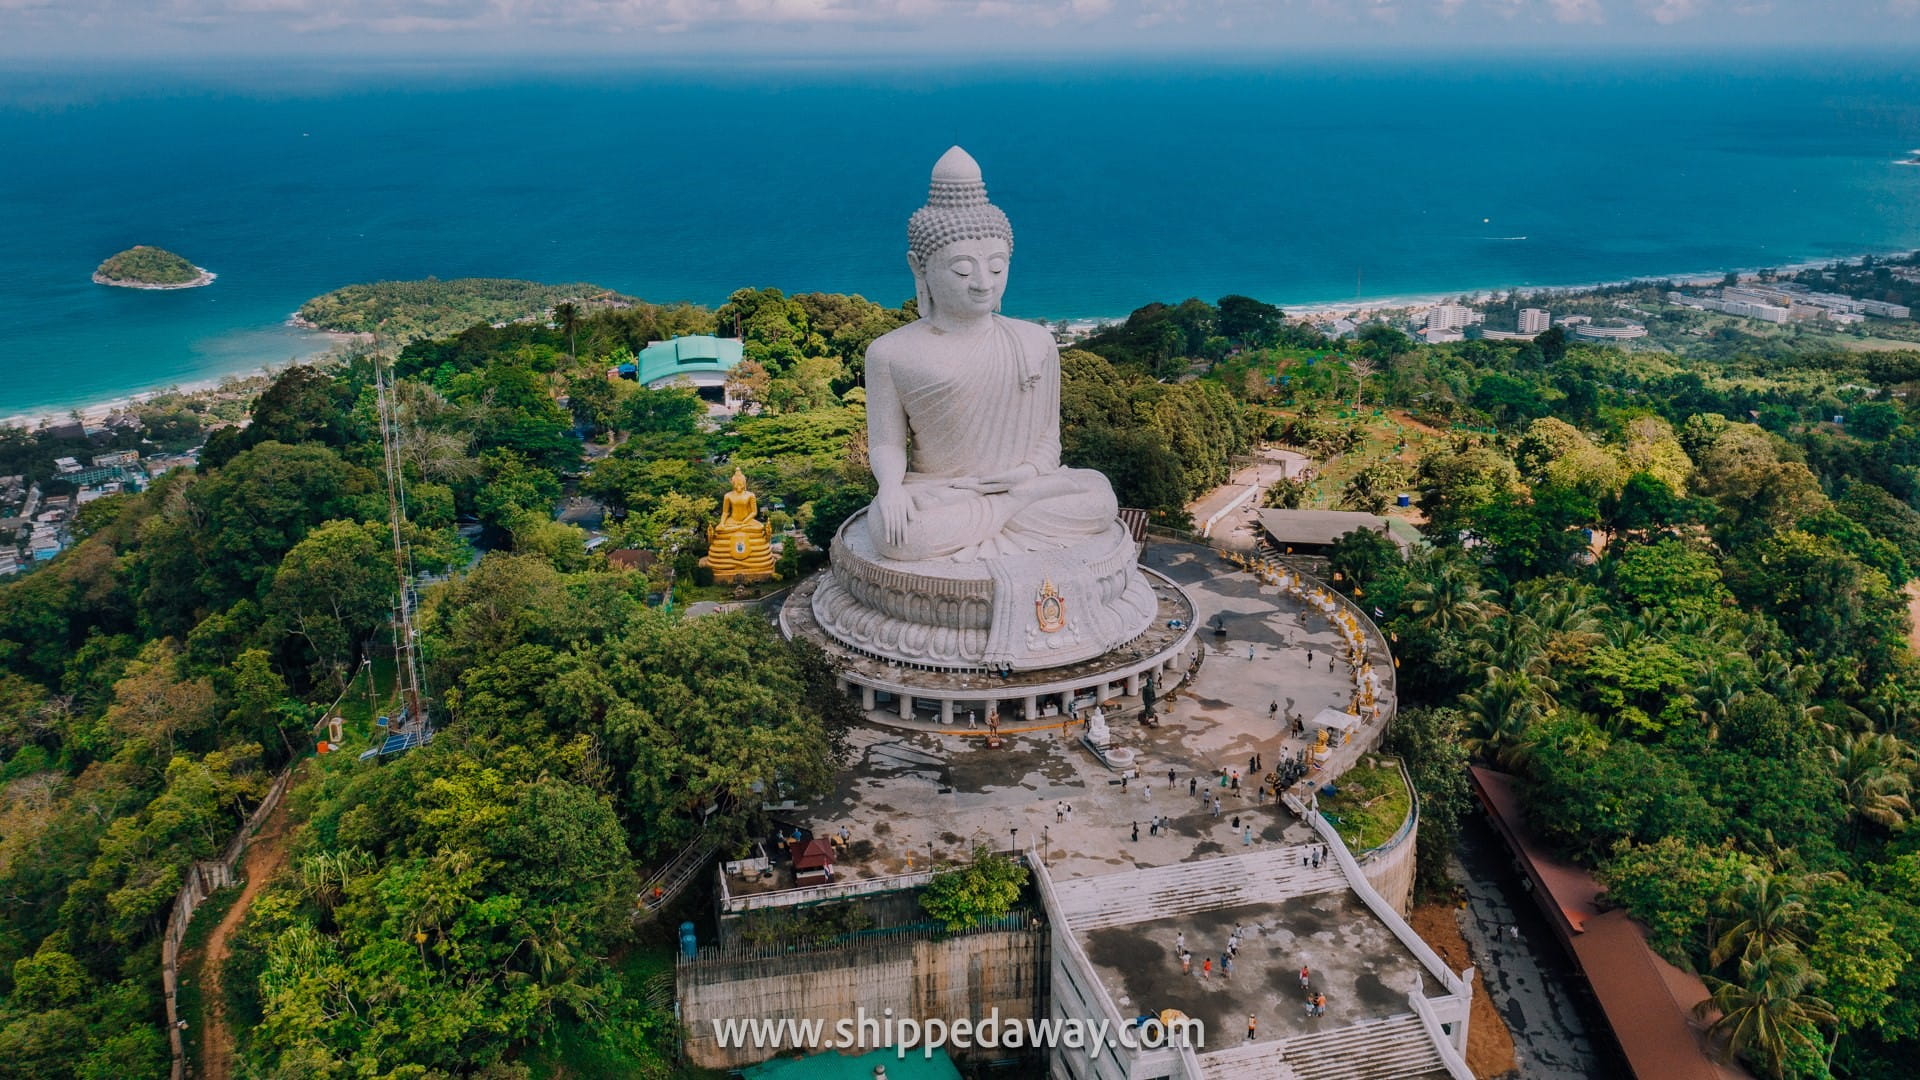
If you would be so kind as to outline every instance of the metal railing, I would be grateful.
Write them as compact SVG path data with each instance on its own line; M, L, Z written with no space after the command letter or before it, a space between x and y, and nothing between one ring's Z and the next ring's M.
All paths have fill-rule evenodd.
M645 921L673 902L702 870L715 851L714 842L703 833L698 835L671 860L643 882L636 907L635 921Z

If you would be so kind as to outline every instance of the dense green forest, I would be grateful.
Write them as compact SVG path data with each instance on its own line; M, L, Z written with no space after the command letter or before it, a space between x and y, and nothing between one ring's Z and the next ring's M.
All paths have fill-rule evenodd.
M371 335L402 343L420 338L452 335L479 323L508 323L541 317L560 304L571 303L575 317L584 306L625 304L631 299L596 285L581 283L552 285L516 279L465 278L386 281L345 286L305 301L298 310L297 318L322 330Z
M110 284L181 285L196 282L203 273L184 257L157 247L138 245L114 255L103 261L95 271L95 280Z
M785 576L816 566L838 525L868 500L861 359L868 342L914 315L855 297L743 288L717 310L645 305L557 310L549 320L476 325L408 343L391 358L415 568L453 576L424 590L419 620L438 738L383 765L312 753L315 726L337 700L360 747L391 696L392 584L370 354L281 374L250 405L248 425L212 430L198 468L89 505L73 548L0 593L0 1077L147 1077L165 1068L158 938L186 866L218 851L279 769L299 762L289 862L247 911L223 981L243 1075L525 1077L562 1058L629 1075L668 1077L666 1025L636 985L655 942L631 920L637 880L703 829L729 847L758 832L770 792L805 799L830 783L851 711L821 656L744 614L684 622L657 603L665 591L702 587L703 530L734 466L744 469L786 543ZM1153 304L1063 355L1064 455L1110 473L1122 502L1183 528L1185 501L1224 479L1229 460L1264 439L1305 446L1327 466L1372 452L1381 411L1409 416L1438 436L1354 468L1338 498L1358 505L1405 484L1435 546L1410 560L1361 534L1343 543L1335 567L1396 636L1406 708L1391 735L1422 788L1422 881L1437 888L1472 756L1520 773L1535 822L1648 924L1659 947L1709 976L1759 1070L1786 1075L1897 1078L1920 1070L1920 851L1909 828L1915 710L1903 591L1920 567L1920 432L1908 408L1920 353L1743 354L1685 363L1670 355L1541 340L1420 347L1383 325L1328 343L1257 300ZM719 330L744 337L747 358L732 375L747 412L715 425L690 390L644 390L605 374L651 340ZM611 543L660 553L646 572L614 570L553 512L569 493L603 501Z

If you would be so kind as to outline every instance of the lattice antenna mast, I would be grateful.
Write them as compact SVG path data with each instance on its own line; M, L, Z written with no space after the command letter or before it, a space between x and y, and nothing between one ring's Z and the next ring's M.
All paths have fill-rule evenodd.
M398 591L398 673L407 726L430 730L430 723L422 703L422 688L409 596L410 583L408 572L410 561L401 526L404 516L397 416L385 357L376 356L374 360L377 395L394 562Z

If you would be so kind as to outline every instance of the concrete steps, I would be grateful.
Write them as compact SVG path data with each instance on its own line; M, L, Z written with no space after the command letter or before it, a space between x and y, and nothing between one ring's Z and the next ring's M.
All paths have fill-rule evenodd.
M1175 917L1200 911L1254 904L1270 904L1301 896L1345 890L1349 883L1331 859L1315 870L1301 861L1305 848L1288 847L1229 857L1215 858L1101 876L1056 881L1056 894L1070 926L1081 932Z
M1256 1042L1233 1048L1205 1054L1198 1058L1205 1080L1298 1080L1297 1075L1285 1059L1281 1042Z
M1446 1067L1417 1017L1408 1013L1274 1042L1254 1043L1201 1055L1198 1059L1207 1080L1411 1080L1422 1076L1446 1076Z

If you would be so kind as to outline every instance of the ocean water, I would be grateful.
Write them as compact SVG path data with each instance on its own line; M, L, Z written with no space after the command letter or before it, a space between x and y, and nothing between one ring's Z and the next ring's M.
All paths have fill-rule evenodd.
M953 142L968 147L1015 226L1017 252L1006 310L1046 318L1119 316L1151 300L1243 293L1286 305L1697 272L1920 247L1920 169L1892 164L1920 143L1920 70L1901 56L1324 57L1251 62L1115 59L1011 66L920 63L336 64L299 60L194 67L17 66L0 78L0 416L67 406L280 362L317 350L319 340L282 324L304 298L344 284L383 278L483 275L594 282L648 299L719 303L738 286L857 292L891 304L911 295L902 234L934 160ZM138 242L167 246L220 275L206 289L145 293L90 284L99 259Z

